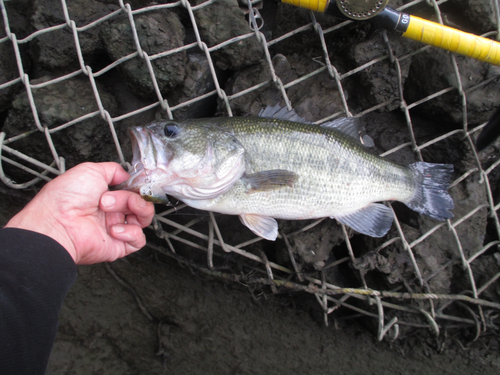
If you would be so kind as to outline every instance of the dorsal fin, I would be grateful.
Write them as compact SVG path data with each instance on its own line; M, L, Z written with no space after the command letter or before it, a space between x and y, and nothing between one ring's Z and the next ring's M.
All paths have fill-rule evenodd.
M348 117L343 117L323 123L319 126L330 129L334 129L341 132L354 138L359 139L360 131L361 125L360 127L360 122L358 118Z
M326 122L320 125L322 127L337 130L349 136L367 147L373 147L374 143L371 137L367 135L362 129L359 118L350 117L348 118L341 118ZM277 119L297 122L307 124L313 124L297 114L294 109L290 110L286 107L282 107L278 104L272 106L268 106L260 111L258 115L260 117Z
M299 116L294 109L290 110L286 107L282 107L278 104L272 106L268 106L260 111L258 115L259 117L279 119L284 120L310 124L311 122L306 121L304 118Z
M359 118L349 117L345 118L345 117L323 123L319 126L330 129L334 129L343 133L351 137L362 144L367 147L373 147L374 145L373 139L365 133L361 124Z

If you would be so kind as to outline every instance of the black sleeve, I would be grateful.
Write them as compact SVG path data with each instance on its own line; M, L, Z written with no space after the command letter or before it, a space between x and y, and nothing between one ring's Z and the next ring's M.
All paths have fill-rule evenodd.
M0 374L44 374L57 329L58 315L65 296L76 279L76 266L70 255L58 242L47 236L30 231L12 228L0 229Z

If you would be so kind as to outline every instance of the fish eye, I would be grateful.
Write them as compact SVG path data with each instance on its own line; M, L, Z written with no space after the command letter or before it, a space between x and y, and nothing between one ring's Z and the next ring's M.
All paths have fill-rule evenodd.
M164 134L169 138L174 138L178 135L179 131L179 130L178 126L172 123L168 124L166 124L164 128Z

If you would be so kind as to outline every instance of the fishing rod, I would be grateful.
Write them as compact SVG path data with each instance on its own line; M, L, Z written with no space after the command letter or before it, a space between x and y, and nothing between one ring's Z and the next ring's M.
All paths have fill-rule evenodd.
M355 20L370 20L377 27L396 32L407 38L443 49L495 65L500 65L500 43L496 41L465 32L395 10L387 6L389 0L336 0L337 9L329 8L330 0L281 0L281 2L311 10L316 12L338 14L338 11L345 17Z

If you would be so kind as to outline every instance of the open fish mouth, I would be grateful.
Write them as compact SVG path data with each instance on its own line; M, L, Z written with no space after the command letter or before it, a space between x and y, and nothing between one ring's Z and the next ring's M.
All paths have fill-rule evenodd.
M151 124L150 126L144 127L139 126L130 128L129 131L132 143L133 155L132 164L137 165L142 164L143 168L147 170L154 170L159 168L165 170L171 158L171 153L162 141L154 134L157 126L156 124Z
M157 176L159 172L167 174L167 168L172 154L159 138L156 137L154 131L157 124L152 124L147 127L136 126L129 128L129 135L131 140L133 156L131 163L132 167L129 171L130 177L127 181L117 186L117 189L124 189L139 192L143 185L151 183L151 175L154 170Z

